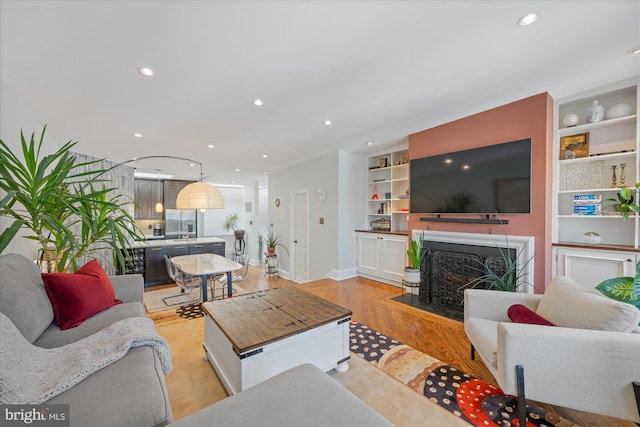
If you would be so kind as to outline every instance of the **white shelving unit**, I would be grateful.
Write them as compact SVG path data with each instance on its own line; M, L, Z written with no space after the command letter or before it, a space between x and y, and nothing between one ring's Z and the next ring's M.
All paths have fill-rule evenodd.
M554 181L555 193L553 238L554 244L583 244L590 247L582 239L584 232L595 231L602 237L601 243L595 246L629 249L638 249L640 242L640 217L632 213L626 221L612 210L613 203L606 200L615 197L621 185L621 165L625 163L625 185L632 188L640 179L640 160L638 153L640 149L640 132L638 124L639 96L640 78L635 78L559 100L556 104L556 122L558 126L554 147L555 168ZM588 157L573 158L560 160L561 137L576 135L588 133ZM594 194L602 198L602 215L573 215L574 195ZM605 115L602 121L594 123L586 123L585 112L594 100L604 107ZM608 119L606 113L611 106L622 103L629 104L632 110L628 116ZM568 114L576 114L581 119L576 126L566 127L563 123L563 118ZM612 186L613 166L616 166L616 183ZM639 195L638 191L634 191L636 202Z
M390 221L390 231L408 231L407 217L409 213L409 170L408 149L396 151L382 153L368 158L367 182L367 225L373 221L381 219Z

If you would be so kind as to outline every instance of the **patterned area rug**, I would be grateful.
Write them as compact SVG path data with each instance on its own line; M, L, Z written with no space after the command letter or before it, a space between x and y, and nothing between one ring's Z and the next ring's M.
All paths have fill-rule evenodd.
M366 360L420 394L425 396L458 417L475 426L519 426L517 407L517 400L514 396L506 395L500 389L447 364L356 322L351 322L350 327L350 350L356 355ZM527 403L527 426L546 427L568 427L574 424L533 404Z
M144 292L144 305L148 314L154 313L167 310L175 310L180 317L189 318L195 318L203 316L200 306L200 302L202 298L200 289L185 293L181 293L179 286L171 287ZM235 296L247 293L249 292L234 284L233 287L233 295ZM222 298L222 294L220 290L216 288L215 298L218 299ZM207 295L211 298L210 290ZM163 299L168 298L166 302Z
M201 300L201 290L193 290L187 293L181 293L181 289L177 286L166 288L144 292L144 303L146 311L150 314L161 311L175 309L183 305L192 303ZM167 297L167 302L162 301Z

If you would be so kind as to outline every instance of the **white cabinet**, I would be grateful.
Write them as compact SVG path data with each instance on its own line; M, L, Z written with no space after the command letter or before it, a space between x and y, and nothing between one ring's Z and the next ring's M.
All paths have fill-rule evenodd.
M606 200L615 197L622 185L633 188L640 179L639 166L640 132L637 123L640 81L637 76L628 80L559 100L556 104L556 121L557 125L554 154L554 190L553 243L583 244L583 235L587 232L597 232L602 238L601 245L628 248L638 248L640 243L640 220L638 215L632 213L626 221L613 208L614 203ZM588 209L583 207L574 208L576 198L592 197L601 198L601 214L577 215L577 209ZM595 101L604 108L605 114L602 120L594 123L586 123L585 111ZM578 125L567 127L563 120L572 113L578 117ZM627 108L622 117L611 113L615 110L620 111L621 104ZM638 200L639 193L634 189L634 201Z
M357 246L357 255L356 270L359 275L365 277L391 284L400 286L404 275L404 268L406 264L407 237L402 235L374 233L366 232L356 232Z
M389 222L389 231L408 231L407 217L409 213L409 164L408 149L398 151L382 153L368 158L367 185L367 225L373 221L382 219Z
M554 246L554 256L555 262L553 275L567 276L589 289L592 289L604 280L612 278L624 276L635 277L635 265L640 259L640 252L592 249L575 247L570 247Z

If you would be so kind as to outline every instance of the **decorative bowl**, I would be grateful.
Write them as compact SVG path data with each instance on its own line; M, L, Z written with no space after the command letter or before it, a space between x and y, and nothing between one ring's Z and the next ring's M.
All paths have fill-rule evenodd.
M593 244L597 244L601 242L601 237L598 233L594 232L587 232L583 234L582 238L585 243Z
M631 115L632 107L628 104L623 103L619 103L611 106L607 111L606 115L608 119L613 119L627 116Z

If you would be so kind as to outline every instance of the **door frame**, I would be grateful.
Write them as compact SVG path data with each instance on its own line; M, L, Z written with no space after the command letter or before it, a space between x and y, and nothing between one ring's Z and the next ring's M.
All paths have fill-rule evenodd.
M304 196L306 206L307 242L306 258L307 272L305 281L309 281L309 271L310 267L309 258L311 240L310 237L310 229L309 194L309 189L305 189L301 190L291 190L289 193L289 210L290 225L289 232L289 247L293 249L289 252L290 280L303 283L300 279L296 277L296 253L294 241L297 218L295 212L295 197L299 195Z

